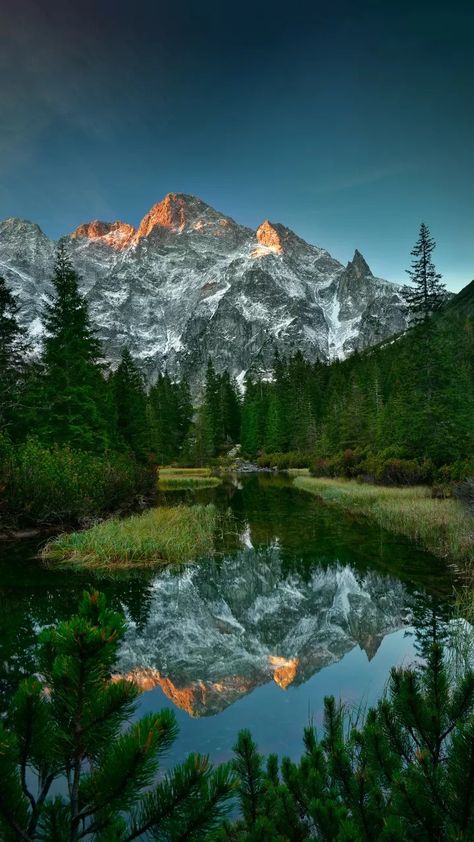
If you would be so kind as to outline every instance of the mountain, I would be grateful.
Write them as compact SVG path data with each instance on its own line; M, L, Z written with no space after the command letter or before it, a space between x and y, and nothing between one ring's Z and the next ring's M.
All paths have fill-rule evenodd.
M214 715L257 687L273 679L283 690L306 681L316 672L341 659L357 645L364 650L370 661L385 635L407 625L411 615L410 595L399 580L372 572L360 572L348 565L337 563L329 567L314 567L309 575L294 573L283 575L283 555L278 545L257 551L245 550L215 562L189 566L183 571L168 570L154 580L149 597L147 619L139 625L127 615L127 632L119 653L118 672L136 680L144 690L159 686L172 701L193 716Z
M283 354L300 349L307 358L329 360L369 346L405 328L402 287L375 277L359 251L345 267L324 249L307 243L282 224L264 221L256 231L240 225L193 196L171 193L150 209L137 228L122 222L93 221L81 225L67 237L72 260L82 279L82 289L88 301L91 315L109 358L115 362L125 344L152 378L164 366L174 375L185 374L197 380L210 355L219 371L226 367L238 378L251 367L269 368L276 349ZM50 281L56 246L36 224L12 217L0 223L0 271L18 298L23 322L34 339L40 337L42 306L51 290Z

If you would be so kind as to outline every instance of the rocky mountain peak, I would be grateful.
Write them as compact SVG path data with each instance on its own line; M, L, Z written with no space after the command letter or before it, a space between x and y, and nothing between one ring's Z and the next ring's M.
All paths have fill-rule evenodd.
M284 243L288 230L278 223L273 223L266 219L258 228L256 234L257 241L263 246L264 246L277 254L282 254L284 251Z
M407 324L401 288L374 277L358 250L346 268L323 249L304 241L286 226L266 220L256 231L239 224L194 196L172 192L148 211L137 230L123 222L88 221L69 236L70 257L81 278L81 289L88 302L92 319L109 360L115 365L126 345L152 381L165 366L173 377L189 376L194 390L199 388L209 356L220 371L227 367L233 376L242 379L252 366L265 373L272 367L275 350L284 355L299 350L310 360L339 358L403 330ZM36 343L42 329L43 301L49 296L57 243L46 236L36 224L11 218L0 223L0 272L19 301L21 321Z
M173 233L194 232L200 233L209 232L218 234L230 226L235 226L233 220L216 211L200 199L192 195L177 193L169 193L163 200L153 206L140 223L137 234L137 239L149 236L155 228Z
M46 237L38 224L16 217L10 217L0 222L0 228L2 235L6 237L21 234L25 235Z
M118 221L110 223L98 220L82 224L70 235L72 239L79 239L84 238L94 241L99 241L104 244L118 249L127 247L136 233L136 229L129 224Z
M348 261L347 267L347 271L349 271L353 274L358 278L368 276L366 275L372 276L372 272L365 259L358 249L356 249L352 261Z

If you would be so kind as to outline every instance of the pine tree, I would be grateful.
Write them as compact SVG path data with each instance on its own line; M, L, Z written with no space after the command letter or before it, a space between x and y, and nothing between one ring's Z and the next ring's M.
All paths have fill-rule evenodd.
M116 409L116 419L118 435L130 451L140 460L144 460L150 449L150 438L147 426L147 400L144 379L127 348L122 353L120 364L112 378L112 385Z
M18 407L24 382L25 368L24 356L26 351L26 341L18 323L18 307L13 296L7 287L4 279L0 276L0 416L0 430L10 429L15 417L15 411Z
M174 713L168 709L146 715L130 724L139 691L135 684L124 680L110 680L119 645L125 631L123 617L107 608L103 594L85 592L77 616L41 633L39 656L41 676L24 680L13 698L7 720L0 723L0 837L4 842L40 840L76 842L81 839L121 842L147 838L175 840L203 840L220 822L234 787L233 776L227 765L212 769L206 757L195 754L156 781L160 759L176 738L177 728ZM65 794L52 795L56 780L62 780L67 788Z
M428 227L425 223L421 223L419 237L411 253L413 257L411 268L407 271L414 286L406 291L406 300L414 322L427 321L432 314L446 301L446 289L441 280L441 275L436 270L432 258L432 254L436 244L430 233Z
M166 373L159 376L155 385L151 387L149 395L149 402L153 419L153 434L152 447L160 464L165 464L181 456L186 438L190 429L193 413L189 386L186 380L176 383L172 382L170 376Z
M44 324L46 335L42 360L44 369L42 388L42 405L38 420L39 431L47 444L68 444L78 449L101 451L108 445L107 415L105 406L106 392L100 359L101 350L90 323L87 306L78 288L79 279L68 256L65 245L61 244L58 249L53 278L54 295L45 307Z
M265 763L248 732L241 732L235 746L234 768L238 776L241 820L220 830L218 839L251 842L261 839L301 842L312 839L327 842L468 842L474 838L474 673L469 669L452 684L441 646L432 638L426 663L416 669L392 669L388 695L368 712L362 727L354 727L332 697L325 700L324 730L320 739L313 727L306 728L304 736L305 752L299 763L270 756Z

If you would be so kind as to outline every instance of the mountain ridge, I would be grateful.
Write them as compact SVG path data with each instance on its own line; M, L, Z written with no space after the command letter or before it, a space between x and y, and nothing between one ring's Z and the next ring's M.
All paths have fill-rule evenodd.
M346 267L322 247L308 243L281 223L264 220L256 230L246 228L191 194L171 193L150 208L137 227L121 221L92 220L83 223L65 237L73 263L81 276L81 289L88 302L93 324L113 365L126 344L152 380L165 367L173 377L185 375L198 381L210 356L218 370L228 368L234 376L242 378L250 368L270 369L275 351L286 354L299 350L310 359L327 361L360 350L404 329L406 325L402 286L375 277L358 249ZM0 223L0 271L18 299L21 320L35 341L41 335L41 309L50 292L56 242L48 238L36 223L11 217Z

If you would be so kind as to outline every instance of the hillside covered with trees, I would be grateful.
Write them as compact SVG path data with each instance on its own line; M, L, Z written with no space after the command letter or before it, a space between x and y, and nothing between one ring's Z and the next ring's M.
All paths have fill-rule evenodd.
M406 299L413 325L405 334L342 361L309 363L299 352L286 359L275 356L272 372L260 376L248 371L243 397L226 371L219 374L210 359L201 392L193 402L187 381L175 382L164 371L150 388L126 347L115 372L107 366L78 286L78 277L63 245L59 248L53 282L55 294L44 306L42 356L33 353L18 325L16 301L0 278L0 474L3 491L0 515L3 521L46 522L74 521L94 513L114 509L152 491L154 483L150 466L171 463L206 465L224 456L239 442L243 455L268 467L310 466L316 474L358 476L389 483L448 482L472 474L474 445L474 291L471 285L449 301L432 260L434 242L422 224L410 273L414 283Z

